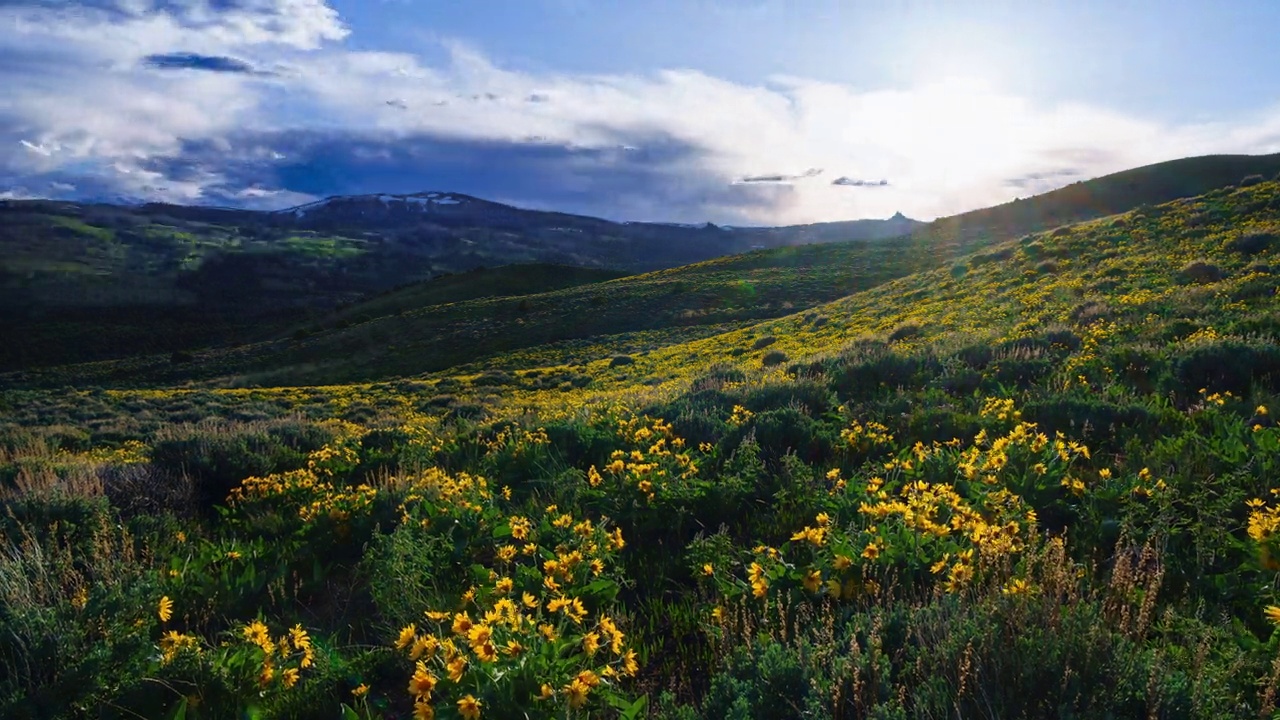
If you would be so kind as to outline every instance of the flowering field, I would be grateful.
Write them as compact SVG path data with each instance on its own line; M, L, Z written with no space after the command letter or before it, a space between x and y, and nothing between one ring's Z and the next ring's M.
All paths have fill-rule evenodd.
M1199 197L993 243L939 266L762 324L734 323L707 337L673 328L519 350L490 362L385 382L324 386L11 389L1 392L0 717L60 717L631 718L1272 717L1280 700L1280 429L1272 415L1280 410L1280 182L1249 181Z

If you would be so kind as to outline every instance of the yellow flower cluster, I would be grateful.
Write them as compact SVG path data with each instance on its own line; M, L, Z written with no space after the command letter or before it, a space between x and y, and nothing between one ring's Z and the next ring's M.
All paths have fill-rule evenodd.
M886 446L893 442L894 436L888 432L888 428L884 425L876 422L869 422L864 425L855 420L850 426L841 432L841 438L852 447L864 452L876 446Z
M314 665L314 651L310 637L300 624L293 627L286 633L273 640L268 627L260 621L255 620L243 627L242 632L243 639L258 648L262 654L261 667L258 677L259 686L265 689L278 677L280 684L287 689L299 682L301 670L309 668ZM281 668L277 673L277 662Z
M508 426L500 430L491 438L485 442L486 449L491 453L497 453L507 451L519 456L536 447L546 446L550 444L550 439L544 427L530 430L514 426Z
M162 657L162 664L172 662L178 655L184 652L200 652L201 646L199 637L174 631L167 631L160 640L160 646Z
M651 503L672 480L688 480L697 476L698 468L691 455L685 451L685 441L673 433L671 425L660 418L650 418L646 416L618 421L617 435L632 448L613 451L603 473L593 465L587 472L587 482L593 487L598 487L607 474L620 487L634 487Z
M980 416L984 417L993 418L1001 421L1012 420L1017 420L1021 418L1021 412L1014 409L1014 403L1013 399L986 398L980 411Z
M546 507L540 523L526 516L505 517L506 532L495 532L491 547L477 557L488 562L487 581L462 593L460 608L425 611L425 628L412 623L402 629L394 644L415 666L409 685L417 717L434 717L438 695L460 695L465 688L494 684L494 693L517 692L515 678L528 671L536 672L541 693L532 697L508 697L515 706L560 698L571 708L583 707L597 686L637 673L638 667L636 652L626 647L624 634L612 617L602 610L592 613L589 587L605 572L607 561L626 544L619 527L610 530L590 520L576 518L553 505ZM479 717L481 703L469 694L455 701L463 717ZM564 676L564 658L571 658L577 669Z
M437 467L430 467L417 474L391 480L388 485L404 490L406 494L399 507L403 522L412 522L410 509L424 503L433 507L436 514L444 515L454 509L479 514L493 498L486 479L482 476L461 472L451 475ZM427 518L422 518L421 523L428 523Z
M327 518L339 524L349 521L354 515L367 509L377 496L377 489L364 483L352 487L341 487L329 480L322 480L312 469L303 469L261 477L249 477L228 496L228 503L234 507L248 508L252 506L269 507L277 503L293 506L299 518L306 524L321 518Z

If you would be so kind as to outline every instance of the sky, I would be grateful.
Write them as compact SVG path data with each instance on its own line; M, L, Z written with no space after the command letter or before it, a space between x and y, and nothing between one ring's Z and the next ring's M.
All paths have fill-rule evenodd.
M934 0L0 0L0 197L197 204L277 210L332 195L453 191L517 205L628 220L773 225L906 215L925 220L1012 200L1131 167L1193 155L1280 152L1279 2L1152 0Z

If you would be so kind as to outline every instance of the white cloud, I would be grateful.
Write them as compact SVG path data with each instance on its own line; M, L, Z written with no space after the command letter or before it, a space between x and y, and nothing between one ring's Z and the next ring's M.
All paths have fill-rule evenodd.
M205 166L166 176L150 160L181 158L189 142L225 146L227 161L284 162L291 159L274 147L230 153L235 135L315 129L384 143L361 151L369 162L396 152L398 138L427 136L468 141L601 149L642 156L646 138L661 137L697 151L668 160L663 197L645 212L707 213L705 220L726 209L704 197L706 184L680 180L692 175L728 186L745 177L786 176L764 196L774 201L757 207L735 207L733 222L784 223L889 215L898 210L925 219L1027 196L1065 183L1147 163L1198 154L1280 152L1280 106L1245 119L1181 125L1128 116L1078 102L1044 106L973 81L940 82L902 89L867 91L835 83L779 75L747 86L691 70L664 70L646 75L588 75L503 69L463 43L448 45L450 63L432 67L410 54L348 50L342 43L349 31L324 0L243 0L229 5L207 1L113 0L61 11L37 3L0 5L0 53L0 69L0 84L0 182L33 187L25 178L40 174L92 175L128 194L188 202L204 201L209 187L228 182L229 168ZM168 73L145 67L141 58L164 52L239 57L279 73L273 77L198 72ZM236 200L259 205L311 197L294 189L270 186L269 178L229 193ZM885 178L887 185L868 188L830 182L832 178ZM549 177L586 196L594 190L587 180ZM824 168L824 177L796 175L803 168ZM537 205L539 197L508 198ZM591 161L611 162L606 152Z

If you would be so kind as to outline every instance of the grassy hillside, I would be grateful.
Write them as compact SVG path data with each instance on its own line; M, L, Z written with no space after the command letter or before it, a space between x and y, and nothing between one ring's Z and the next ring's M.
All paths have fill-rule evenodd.
M779 247L699 269L660 288L686 297L657 297L647 280L625 292L624 308L603 315L574 296L564 306L578 317L516 318L544 326L545 333L511 332L506 324L479 331L483 354L607 333L646 331L665 326L714 325L776 316L846 295L880 280L919 270L994 241L1201 193L1256 175L1273 176L1280 168L1280 156L1206 156L1163 163L1082 182L1036 197L935 221L887 248L869 248L861 243L833 249L795 245L863 236L881 238L889 228L909 227L913 221L863 221L777 228L693 228L644 223L621 224L561 214L525 211L471 198L440 217L393 211L376 197L348 199L305 217L158 205L133 208L50 202L0 202L0 304L10 311L0 318L0 332L27 340L0 347L0 371L182 351L256 343L294 332L302 322L312 334L438 302L409 292L325 319L334 310L430 276L510 263L550 263L643 270L678 265L758 246ZM299 349L265 346L266 359L235 360L192 376L269 373L274 382L331 381L437 369L459 362L461 355L430 350L469 341L475 330L465 313L446 322L405 328L420 363L393 360L385 365L362 358L360 372L330 367L333 347L375 353L389 328L340 329L343 338ZM92 373L104 382L129 378L136 360ZM514 278L505 295L536 292ZM587 328L576 322L584 309L599 321ZM870 273L858 267L870 261L878 267ZM296 364L318 369L295 372ZM438 336L438 344L416 341Z
M763 250L607 282L532 293L516 268L476 286L507 283L500 296L447 304L416 290L395 291L332 316L301 324L272 340L196 354L196 362L173 367L167 354L10 378L10 384L126 384L197 381L221 384L282 384L366 381L424 373L479 361L510 371L500 354L550 345L550 352L566 341L643 332L647 341L640 348L648 351L761 319L787 315L924 270L948 266L955 259L992 244L1060 226L1063 222L1085 220L1242 180L1231 173L1280 167L1280 156L1222 156L1183 160L1136 169L1063 188L1034 198L939 220L910 236L886 241L857 241ZM563 363L577 363L635 349L595 342L595 356L572 350L560 354ZM530 270L537 284L540 271Z
M879 238L905 232L919 223L902 218L838 223L812 234L804 227L746 231L647 223L617 223L594 218L521 209L454 194L429 193L422 196L365 196L331 199L293 212L271 213L161 205L126 207L45 201L0 201L0 301L8 312L0 320L0 332L24 336L28 341L0 349L0 370L235 344L263 339L301 320L423 279L496 265L541 263L632 271L670 267L764 246L786 245L840 238ZM541 288L536 271L525 291Z
M1013 238L795 314L630 355L557 365L559 353L528 349L492 360L508 370L460 368L384 383L253 389L6 390L0 393L0 480L6 489L0 560L0 713L6 717L80 716L86 713L305 716L403 716L743 718L840 717L1271 717L1277 703L1280 428L1272 418L1280 398L1280 182L1250 182L1187 199Z

